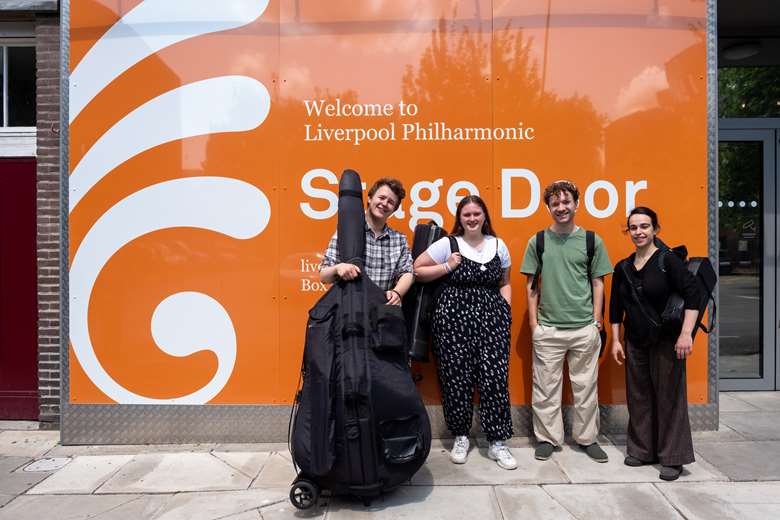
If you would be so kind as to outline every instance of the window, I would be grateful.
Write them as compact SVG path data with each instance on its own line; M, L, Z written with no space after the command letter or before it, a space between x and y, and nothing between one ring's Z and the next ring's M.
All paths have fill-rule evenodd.
M0 105L0 127L36 127L36 85L35 74L36 70L35 55L35 48L29 45L13 44L0 44L0 97L3 101Z

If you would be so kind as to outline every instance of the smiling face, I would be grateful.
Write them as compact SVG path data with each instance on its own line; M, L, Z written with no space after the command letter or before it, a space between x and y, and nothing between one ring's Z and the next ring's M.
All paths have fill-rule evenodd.
M386 184L377 189L373 196L368 199L368 210L371 216L381 221L385 221L397 208L399 201L398 197L395 194Z
M567 191L562 191L551 196L549 200L548 210L556 223L559 224L567 224L573 221L578 204L574 200L572 194Z
M465 233L474 233L482 231L485 220L485 214L479 204L471 202L464 205L461 210L460 215L460 221Z
M635 214L630 216L628 223L628 230L632 241L638 249L639 248L649 245L653 241L657 231L653 226L651 217L649 215L639 214Z

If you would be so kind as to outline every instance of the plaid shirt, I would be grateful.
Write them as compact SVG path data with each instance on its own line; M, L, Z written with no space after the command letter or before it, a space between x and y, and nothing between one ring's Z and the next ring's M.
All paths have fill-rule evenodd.
M364 272L378 287L385 291L392 289L402 274L413 272L411 254L407 244L407 240L405 235L385 225L383 232L377 238L366 223L365 232L365 260ZM341 262L337 245L337 233L334 233L329 243L324 256L320 264L320 269L335 265Z

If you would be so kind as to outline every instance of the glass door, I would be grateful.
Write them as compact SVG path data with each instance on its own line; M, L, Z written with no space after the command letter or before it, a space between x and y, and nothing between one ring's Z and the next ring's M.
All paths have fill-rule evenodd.
M777 319L775 303L776 285L776 182L775 178L776 158L776 129L721 129L719 133L719 198L718 202L719 222L719 385L721 390L773 390L776 386L776 343Z

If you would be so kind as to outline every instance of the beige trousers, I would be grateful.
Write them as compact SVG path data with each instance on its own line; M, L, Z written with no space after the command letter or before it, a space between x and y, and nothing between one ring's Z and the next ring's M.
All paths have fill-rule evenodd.
M598 329L591 324L581 328L565 329L550 326L538 325L532 333L533 345L533 381L532 400L534 433L539 442L545 441L559 447L564 441L564 432L561 402L564 359L568 359L569 373L574 400L572 432L575 441L582 445L588 445L596 441L599 430L599 413L597 389L598 367L598 358L600 343Z

